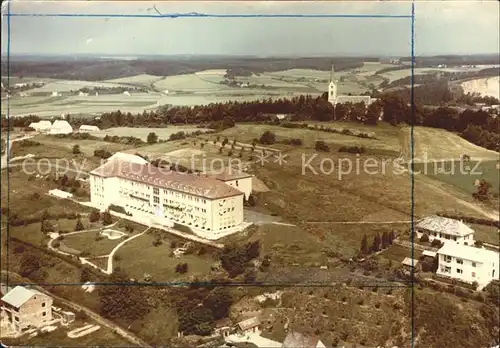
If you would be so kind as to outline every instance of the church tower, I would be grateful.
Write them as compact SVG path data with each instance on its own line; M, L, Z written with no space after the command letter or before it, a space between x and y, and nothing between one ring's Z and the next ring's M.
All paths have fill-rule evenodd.
M328 101L333 105L335 105L337 100L337 89L336 80L334 80L334 65L332 65L331 75L330 80L328 91Z

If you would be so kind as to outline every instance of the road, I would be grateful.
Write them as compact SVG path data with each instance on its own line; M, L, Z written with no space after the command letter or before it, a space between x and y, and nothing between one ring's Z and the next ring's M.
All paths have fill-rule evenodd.
M33 287L40 291L45 293L66 306L77 312L80 311L84 312L87 316L94 320L100 325L104 326L112 330L117 334L131 343L140 347L146 347L151 348L151 346L141 339L133 334L123 329L114 323L104 318L98 314L91 310L83 306L70 301L60 297L56 295L37 285L33 285ZM22 283L33 283L27 279L23 278L15 273L1 270L1 274L7 274L15 278L21 279Z
M1 170L7 168L8 160L9 157L10 159L10 153L13 143L17 141L20 141L34 137L31 135L27 135L19 138L9 139L9 141L6 145L5 153L1 156L1 161L0 166Z

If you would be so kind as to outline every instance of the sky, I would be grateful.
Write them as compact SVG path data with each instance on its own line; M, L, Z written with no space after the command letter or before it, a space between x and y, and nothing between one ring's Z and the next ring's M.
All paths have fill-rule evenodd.
M376 56L411 56L411 18L199 18L97 18L83 17L11 16L10 21L10 54L70 55L76 54L119 55L127 56L156 54L161 55L248 55L265 57L274 56L332 56L353 55ZM367 2L361 1L339 2L293 2L285 1L249 2L158 2L51 1L37 1L18 0L10 3L10 14L124 14L157 15L156 9L161 13L250 14L292 14L411 15L411 2L383 1ZM499 53L499 1L425 1L415 2L415 55ZM2 17L2 55L7 51L7 17ZM2 3L2 14L6 14L7 6Z

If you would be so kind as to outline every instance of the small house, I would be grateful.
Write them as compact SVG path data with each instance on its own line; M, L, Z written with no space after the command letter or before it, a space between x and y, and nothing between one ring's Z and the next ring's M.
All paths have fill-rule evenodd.
M461 221L435 215L431 216L428 216L420 220L416 225L415 229L417 238L421 238L425 234L429 237L429 241L436 239L442 242L451 241L464 245L474 245L474 231L468 226Z
M411 272L413 268L414 273L419 271L421 266L418 260L407 257L401 263L404 270L410 272Z
M256 333L256 334L260 334L260 322L258 318L257 317L253 317L242 321L237 324L237 332L241 335L246 335Z
M21 286L17 286L1 298L1 305L2 317L7 318L7 322L11 325L14 330L19 331L32 327L40 327L52 320L52 298L45 294L33 289L28 289Z

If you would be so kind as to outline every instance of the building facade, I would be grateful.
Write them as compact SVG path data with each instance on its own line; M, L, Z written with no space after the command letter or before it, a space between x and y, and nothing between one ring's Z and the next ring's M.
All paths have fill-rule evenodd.
M36 290L28 289L21 286L16 286L16 287L3 296L1 300L2 304L1 309L2 315L12 327L15 331L19 331L33 327L39 327L51 321L52 321L52 298Z
M420 220L415 227L416 236L420 239L425 234L429 237L429 241L436 239L440 240L442 242L452 241L464 245L474 245L474 230L473 230L462 222L457 220L438 216L429 216Z
M170 227L175 223L190 227L193 232L203 237L212 239L243 223L243 205L244 193L233 187L212 177L200 174L187 174L156 167L148 163L144 164L126 161L116 158L109 161L90 173L91 204L95 207L104 211L112 205L121 207L128 215L162 225Z
M437 253L438 261L438 265L437 274L443 276L457 279L467 283L472 283L477 282L480 286L485 286L494 279L499 279L499 253L482 248L453 243L448 241L443 247L439 249Z

